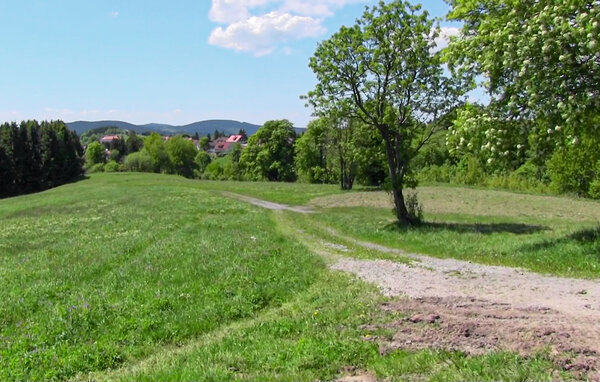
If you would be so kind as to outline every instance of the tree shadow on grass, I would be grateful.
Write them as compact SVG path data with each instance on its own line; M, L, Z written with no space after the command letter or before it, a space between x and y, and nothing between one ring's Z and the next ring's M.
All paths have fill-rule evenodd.
M552 249L558 246L573 244L581 248L581 251L584 251L600 259L600 225L593 228L585 228L562 237L549 240L545 240L540 242L528 244L520 248L520 250L533 252L538 251L544 251Z
M448 231L452 231L460 233L495 234L496 233L509 233L518 235L529 234L550 230L550 228L545 226L519 223L470 223L448 222L424 222L411 226L401 225L397 223L387 224L386 229L400 232L419 231L423 232Z

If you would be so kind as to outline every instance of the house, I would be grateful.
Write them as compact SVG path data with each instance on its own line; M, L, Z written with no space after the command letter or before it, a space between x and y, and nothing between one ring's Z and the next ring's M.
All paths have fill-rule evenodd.
M110 144L114 142L114 141L121 140L121 136L117 135L105 135L107 136L103 136L100 140L100 143L105 144Z
M242 143L243 137L242 135L232 135L228 137L226 142L231 143Z

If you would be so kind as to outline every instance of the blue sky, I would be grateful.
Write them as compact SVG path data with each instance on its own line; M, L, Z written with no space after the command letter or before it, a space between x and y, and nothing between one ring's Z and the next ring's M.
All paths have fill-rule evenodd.
M136 0L121 1L102 0L0 0L0 122L28 119L61 119L65 121L117 119L135 123L157 123L184 124L207 119L231 119L260 124L267 120L285 118L304 127L311 118L311 112L298 97L314 88L315 78L307 63L317 44L344 25L351 24L373 0L182 0L174 1ZM426 0L424 7L434 16L444 16L448 9L443 0Z

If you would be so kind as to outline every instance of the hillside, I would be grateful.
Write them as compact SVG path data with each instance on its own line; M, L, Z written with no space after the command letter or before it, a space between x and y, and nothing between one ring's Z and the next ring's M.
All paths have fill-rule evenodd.
M228 135L234 134L238 133L240 129L244 129L249 136L254 134L261 126L249 123L230 120L206 120L180 126L176 126L167 124L159 124L155 123L140 125L133 124L122 121L107 120L105 121L78 121L67 123L70 129L75 131L80 135L85 132L100 127L112 126L127 130L132 130L137 133L154 132L165 135L187 134L191 135L197 133L201 136L214 133L215 130L221 131ZM296 128L297 132L303 131L303 128Z
M128 130L132 130L138 133L151 132L155 132L166 135L183 134L193 134L197 132L200 135L212 134L215 130L223 131L227 134L235 134L241 129L245 129L248 135L254 134L260 126L244 122L240 122L231 120L207 120L181 126L176 126L165 124L160 124L154 123L141 125L137 125L122 121L107 120L105 121L78 121L67 123L68 127L80 134L93 129L101 127L112 126Z

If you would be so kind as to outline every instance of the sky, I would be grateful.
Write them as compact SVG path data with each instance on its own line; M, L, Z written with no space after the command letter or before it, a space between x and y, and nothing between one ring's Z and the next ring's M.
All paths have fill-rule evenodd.
M301 128L311 120L311 111L299 97L314 88L316 81L308 63L318 43L337 31L343 25L352 25L367 5L376 4L375 0L109 0L0 0L0 122L30 119L76 121L121 120L136 124L159 123L181 125L208 119L230 119L257 124L273 119L288 119ZM424 7L432 16L443 17L449 9L444 0L424 0ZM442 23L448 35L457 32L456 25Z

